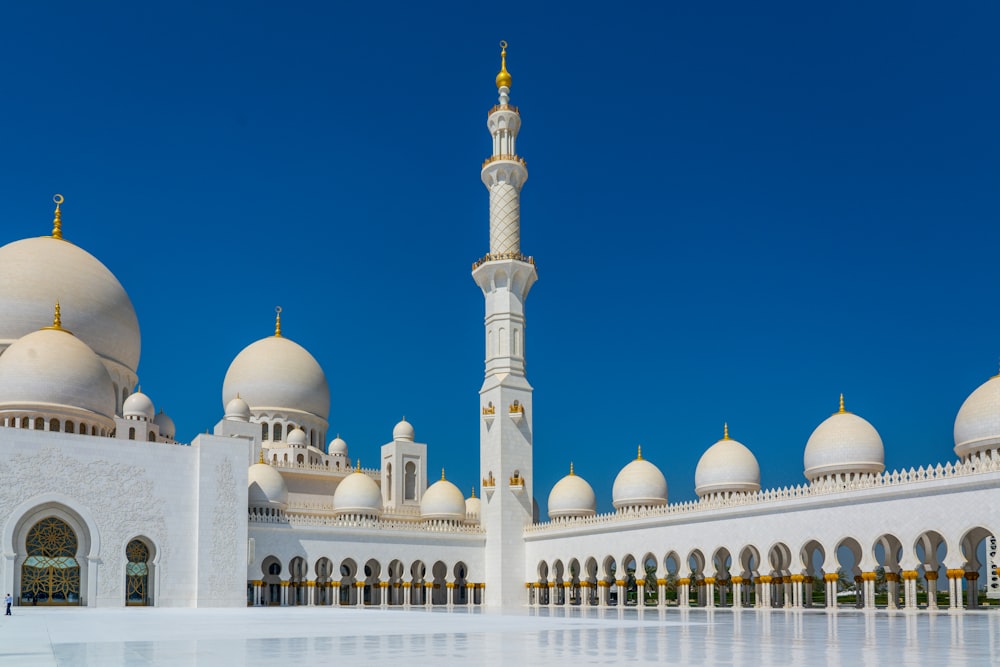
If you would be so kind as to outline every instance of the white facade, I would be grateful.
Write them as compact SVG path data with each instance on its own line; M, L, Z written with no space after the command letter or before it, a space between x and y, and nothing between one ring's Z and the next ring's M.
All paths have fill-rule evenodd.
M694 475L699 501L670 504L665 477L639 450L613 483L613 513L597 515L593 487L570 471L550 492L550 522L535 517L533 457L533 389L526 374L526 298L538 276L533 259L520 251L520 195L528 171L515 146L522 119L509 98L512 83L503 49L498 102L487 115L493 150L480 172L490 198L489 253L473 265L472 276L484 296L484 379L479 395L481 497L466 499L446 478L431 483L426 448L405 419L396 424L375 468L363 469L340 435L328 442L330 392L323 369L307 350L282 334L279 309L273 333L237 352L222 383L223 418L191 444L176 443L173 421L136 387L140 340L134 310L123 288L97 259L62 238L59 206L52 236L13 242L0 248L0 518L0 579L19 604L206 606L270 605L451 606L582 605L836 607L846 587L850 604L927 609L976 607L984 569L996 596L996 536L1000 527L1000 376L973 391L955 420L955 461L907 471L885 471L882 439L873 425L843 407L819 424L803 450L807 485L760 490L760 469L750 448L724 434L703 456ZM59 267L42 275L28 269L38 265Z

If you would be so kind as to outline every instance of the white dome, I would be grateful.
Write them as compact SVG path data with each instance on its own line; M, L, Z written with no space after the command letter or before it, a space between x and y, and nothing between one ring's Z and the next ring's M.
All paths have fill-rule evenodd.
M161 410L155 417L153 421L159 427L160 433L163 437L172 440L175 438L176 431L174 421L165 413Z
M334 492L333 499L334 512L338 515L355 514L374 516L380 515L382 510L380 489L375 481L364 473L358 471L351 474L341 481Z
M402 440L413 441L415 437L414 427L404 418L401 421L397 423L393 430L393 440Z
M253 411L270 410L289 410L306 412L324 420L328 418L330 403L329 389L324 372L313 356L302 346L284 337L272 336L257 341L243 349L232 362L225 377L223 389L223 404L227 403L239 394L244 399Z
M307 436L304 430L298 427L295 427L287 433L286 440L286 444L290 447L296 447L301 448L307 446Z
M955 451L957 455L963 458L976 452L1000 446L1000 375L991 378L975 390L963 403L956 417L954 428Z
M443 478L426 489L420 502L421 518L425 520L443 520L460 521L464 520L466 513L466 504L464 496L457 486Z
M287 506L288 498L287 487L281 474L267 463L258 463L249 468L248 500L250 507L265 508L275 508L284 510Z
M348 450L347 443L339 435L329 443L328 450L329 455L341 456L348 457Z
M134 308L125 290L115 277L99 260L72 243L49 237L36 237L13 242L0 248L0 338L0 349L51 321L53 302L59 300L65 314L63 325L91 348L98 356L123 366L134 373L140 359L140 332Z
M623 468L616 477L613 486L613 504L616 509L635 506L658 506L667 504L667 483L661 471L654 465L641 458L641 449L638 457Z
M465 500L465 508L466 516L479 518L481 514L481 500L473 494L474 495Z
M238 395L228 402L225 407L225 419L240 421L249 421L251 416L249 405Z
M550 519L569 517L594 516L596 512L596 498L593 487L581 477L575 475L571 466L570 473L558 481L553 487L548 498L548 515Z
M736 440L728 438L728 430L726 435L706 450L697 464L695 475L696 493L700 496L714 493L737 492L755 492L760 490L760 471L758 461L750 450L744 445Z
M114 419L116 399L112 380L104 364L92 349L78 338L64 330L44 329L29 334L15 341L0 356L0 408L36 410L44 413L46 408L69 407L85 410L110 420Z
M844 474L881 473L884 469L884 447L878 432L868 421L850 412L841 411L824 420L812 433L807 443L804 454L804 475L811 481L829 475Z
M155 416L155 411L154 404L148 396L140 391L137 391L127 397L123 404L122 410L124 418L134 418L143 419L147 421L152 421Z

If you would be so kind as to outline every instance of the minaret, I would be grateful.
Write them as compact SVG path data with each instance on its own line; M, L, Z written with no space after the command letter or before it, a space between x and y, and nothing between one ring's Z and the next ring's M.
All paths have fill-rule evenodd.
M485 295L485 378L480 393L480 455L483 484L481 522L486 531L485 574L485 597L487 606L509 607L525 604L524 585L526 579L523 530L533 519L532 388L525 377L524 327L524 302L537 277L533 259L522 255L520 249L520 190L527 178L526 163L516 154L515 144L520 125L519 109L509 104L511 77L506 68L506 42L501 42L501 69L496 79L500 102L488 113L487 125L492 137L493 153L483 164L481 177L490 194L490 253L474 265L472 275Z

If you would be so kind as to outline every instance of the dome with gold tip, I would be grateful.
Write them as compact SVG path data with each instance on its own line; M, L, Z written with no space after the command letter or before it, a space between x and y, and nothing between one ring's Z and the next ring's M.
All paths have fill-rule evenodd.
M496 78L496 85L498 89L505 87L509 89L512 83L512 78L506 67L506 53L507 41L500 41L501 50L501 69Z

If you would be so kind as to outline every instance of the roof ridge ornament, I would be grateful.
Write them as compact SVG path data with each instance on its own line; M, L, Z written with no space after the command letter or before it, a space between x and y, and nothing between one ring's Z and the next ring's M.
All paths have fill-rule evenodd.
M499 44L501 48L501 70L497 75L495 81L498 89L505 87L509 89L512 83L512 78L506 67L506 51L508 44L505 40L501 40Z
M53 227L51 237L58 240L63 240L62 232L61 211L60 205L64 202L64 197L60 194L55 194L53 197L53 201L56 205L53 222Z

